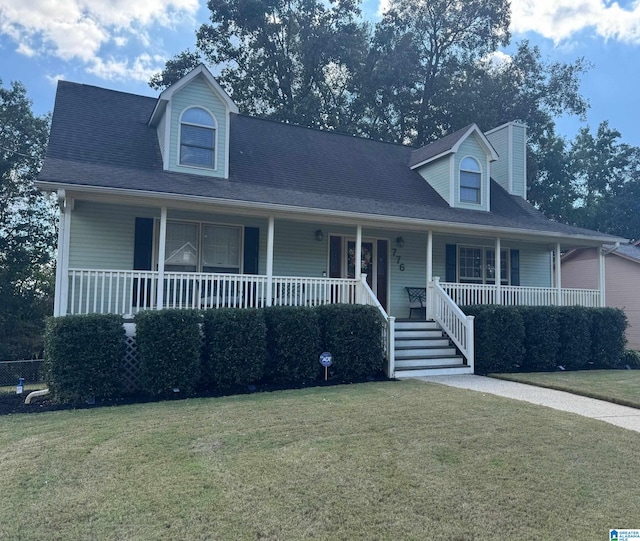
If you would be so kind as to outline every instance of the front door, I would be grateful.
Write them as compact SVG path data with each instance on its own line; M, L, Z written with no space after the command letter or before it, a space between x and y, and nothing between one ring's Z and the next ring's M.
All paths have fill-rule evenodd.
M388 241L383 239L362 241L360 268L362 274L366 274L367 282L385 310L387 310L387 292L388 282L387 278L388 268ZM356 241L352 238L344 238L336 236L331 236L330 243L330 277L340 277L355 278L356 264Z

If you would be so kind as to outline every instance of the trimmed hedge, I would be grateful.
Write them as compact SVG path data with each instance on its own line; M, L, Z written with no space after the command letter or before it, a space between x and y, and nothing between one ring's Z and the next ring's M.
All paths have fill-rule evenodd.
M194 391L200 376L201 352L201 342L200 325L202 321L201 314L193 310L163 310L161 311L146 311L138 313L135 318L136 328L136 339L141 369L142 388L147 392L160 395L169 393L176 388L187 395Z
M623 357L625 342L626 318L622 310L611 308L557 307L517 307L493 305L463 307L466 314L475 316L475 371L479 374L521 371L526 372L555 370L559 366L572 370L588 368L619 368L625 365Z
M263 310L247 309L222 308L204 312L204 327L203 384L207 387L215 385L226 388L236 385L246 385L258 382L264 374L266 355L266 327Z
M305 307L297 307L275 306L264 309L267 331L267 379L272 382L301 385L317 378L320 372L319 357L321 352L319 318L317 311L313 308Z
M558 364L569 370L580 370L588 367L591 356L591 313L589 308L578 306L572 306L570 307L561 307L555 308L557 314L558 328Z
M122 364L125 348L125 333L121 316L106 314L92 314L90 315L77 315L47 319L45 334L45 378L55 400L62 403L71 403L83 401L92 398L101 399L119 397L122 392Z
M474 316L475 372L480 374L518 371L523 364L525 328L522 316L517 307L489 305L474 305L463 307L465 314Z
M544 306L523 306L518 308L524 325L524 355L521 370L527 372L555 370L558 365L559 337L557 309Z
M333 357L333 365L331 369L341 381L360 381L377 374L384 368L384 353L382 341L382 334L384 326L384 321L378 309L372 306L335 304L316 307L320 320L322 349L331 353Z
M626 342L625 332L627 325L627 319L625 314L621 309L613 308L594 308L591 312L592 319L591 324L592 339L591 346L591 360L594 368L620 368L622 366L622 358L624 353Z

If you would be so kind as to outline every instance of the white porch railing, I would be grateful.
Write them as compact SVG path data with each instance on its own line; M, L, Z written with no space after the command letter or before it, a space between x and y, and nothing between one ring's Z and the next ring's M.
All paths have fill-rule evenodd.
M224 307L247 308L271 305L306 306L339 303L357 303L359 282L352 279L289 277L273 276L272 281L272 298L267 300L267 276L260 275L164 272L162 308L182 308L203 309ZM66 314L111 313L130 315L145 309L157 309L158 272L149 271L137 271L70 269Z
M358 304L368 305L377 307L385 321L382 339L384 351L385 351L388 364L385 371L388 378L395 378L395 317L388 315L380 303L372 290L366 280L366 275L361 275L361 280L358 286Z
M429 304L427 310L427 315L436 320L454 343L466 359L469 367L474 370L474 316L470 316L466 315L442 287L437 277L429 283L427 299Z
M457 305L495 304L510 305L541 306L561 305L566 306L579 305L587 307L600 307L600 290L580 289L510 286L502 285L499 289L496 285L441 282L440 286L453 300Z

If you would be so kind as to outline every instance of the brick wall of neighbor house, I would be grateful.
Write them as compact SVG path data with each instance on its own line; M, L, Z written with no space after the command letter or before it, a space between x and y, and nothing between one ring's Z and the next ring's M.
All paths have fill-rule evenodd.
M562 274L561 278L563 287L570 288L599 289L599 264L597 256L597 250L594 248L581 250L562 263Z
M606 285L606 306L622 308L626 313L629 325L627 331L628 348L640 350L640 290L638 286L640 279L640 264L612 254L606 257L605 277Z

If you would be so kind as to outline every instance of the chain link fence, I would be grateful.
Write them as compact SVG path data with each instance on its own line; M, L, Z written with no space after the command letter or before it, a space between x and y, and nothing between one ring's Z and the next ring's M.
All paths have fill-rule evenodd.
M43 359L37 359L35 360L0 361L0 386L4 386L17 385L19 378L24 378L24 383L27 384L39 383L43 381L44 374L43 371Z

